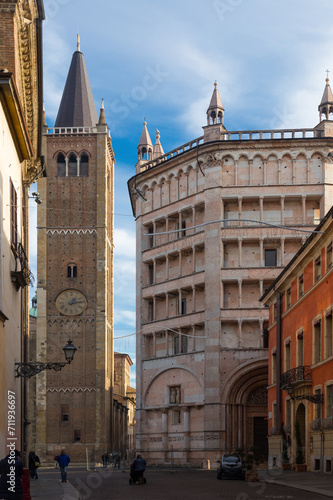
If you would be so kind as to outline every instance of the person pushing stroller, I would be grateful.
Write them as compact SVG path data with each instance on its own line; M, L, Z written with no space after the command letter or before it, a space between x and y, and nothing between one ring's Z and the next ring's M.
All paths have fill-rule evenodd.
M146 462L142 455L138 454L136 458L131 465L130 472L130 476L129 483L132 484L145 484L147 479L143 477L146 465Z

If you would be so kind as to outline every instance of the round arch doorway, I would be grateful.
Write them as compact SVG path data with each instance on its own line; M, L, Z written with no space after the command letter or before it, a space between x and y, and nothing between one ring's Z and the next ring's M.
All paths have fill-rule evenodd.
M266 460L268 455L268 442L267 438L268 432L267 388L268 382L267 364L257 363L256 366L248 367L243 367L239 372L239 378L235 373L233 383L228 392L226 411L226 451L233 452L238 448L242 448L247 450L254 445L258 448L263 460Z

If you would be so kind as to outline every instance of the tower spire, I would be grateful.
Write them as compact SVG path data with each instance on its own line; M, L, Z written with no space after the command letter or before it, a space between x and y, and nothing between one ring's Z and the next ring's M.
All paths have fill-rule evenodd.
M322 119L322 115L324 115L326 120L329 120L329 115L333 113L333 96L328 77L329 70L327 70L327 73L326 84L320 105L318 107L319 114L319 118L320 122Z
M207 125L219 123L223 123L223 120L224 110L218 89L217 85L218 85L216 80L214 83L214 90L211 99L209 107L207 111Z
M156 129L156 141L153 150L153 155L154 159L164 155L164 151L160 141L160 133L158 129Z
M78 33L77 35L77 51L81 52L80 51L80 37Z
M77 49L73 55L59 109L55 124L55 127L95 127L98 122L98 118L84 58L83 54L80 50L80 38L77 34Z
M143 123L143 128L138 147L138 156L139 160L152 160L153 148L152 142L147 128L147 123L145 120Z

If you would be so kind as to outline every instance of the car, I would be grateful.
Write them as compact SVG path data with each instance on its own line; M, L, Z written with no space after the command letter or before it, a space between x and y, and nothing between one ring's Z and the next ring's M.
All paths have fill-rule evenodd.
M244 479L244 468L242 460L240 456L236 454L224 454L221 461L219 461L220 465L217 474L217 479L222 480L220 479L227 478L233 478Z

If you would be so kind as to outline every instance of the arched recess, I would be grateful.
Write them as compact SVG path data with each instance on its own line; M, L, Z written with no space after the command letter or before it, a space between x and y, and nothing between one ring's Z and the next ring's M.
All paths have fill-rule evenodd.
M296 159L295 166L295 171L296 183L299 184L303 184L307 183L307 160L305 154L300 153L297 157Z
M250 183L250 168L249 159L244 155L243 155L239 158L238 162L237 175L237 185L249 185Z
M267 184L269 185L274 184L272 185L278 184L278 170L279 170L277 157L274 155L270 155L267 160L266 170L266 174Z
M264 183L264 161L261 155L255 155L253 159L252 169L251 182L254 185L263 185Z
M285 154L282 158L281 163L281 179L280 184L292 184L293 169L292 160L291 156L289 154Z
M199 380L189 369L182 367L175 367L164 370L155 376L148 386L144 394L144 405L146 408L166 406L170 404L170 387L180 386L180 404L202 403L204 399L204 392Z
M236 184L235 175L235 162L234 158L230 155L228 155L222 158L222 186L231 186Z
M267 411L267 399L268 369L266 360L260 360L247 364L243 364L230 374L229 379L223 385L229 389L225 395L226 407L226 430L225 434L226 450L233 453L237 448L249 449L253 445L258 446L262 455L266 457L268 452L267 441L268 430Z

